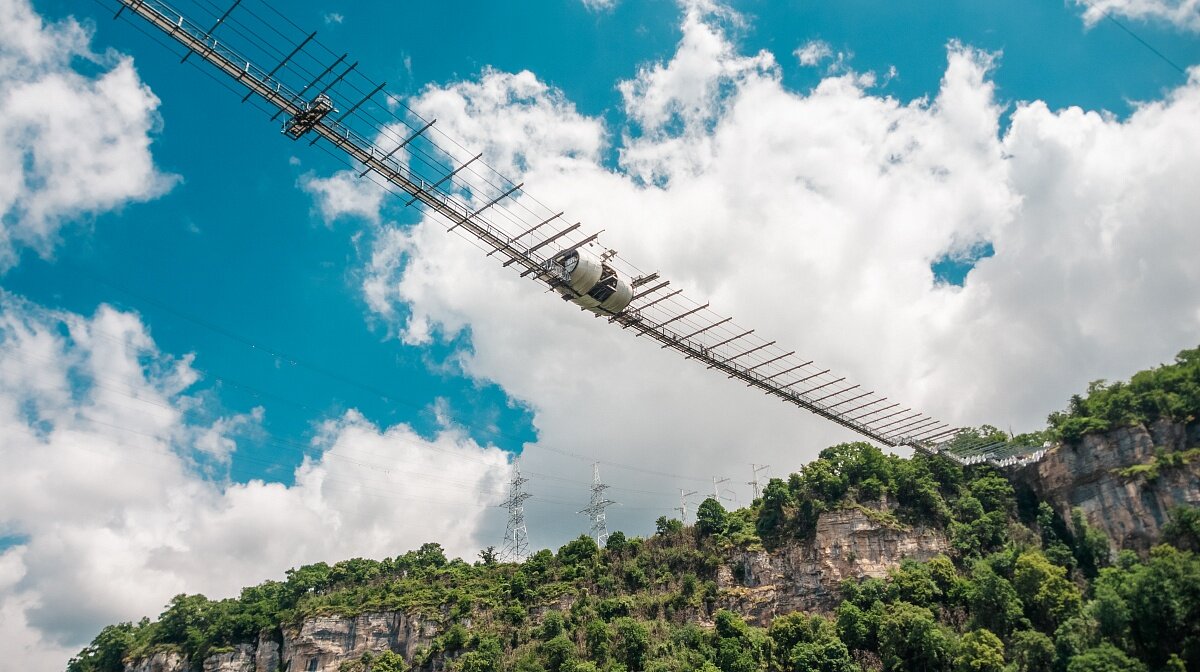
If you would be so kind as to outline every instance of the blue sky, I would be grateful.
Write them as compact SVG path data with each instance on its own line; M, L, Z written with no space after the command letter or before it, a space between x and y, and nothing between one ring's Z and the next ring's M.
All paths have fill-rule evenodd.
M154 614L179 591L223 596L307 562L393 555L434 539L464 558L501 540L510 453L523 447L532 545L554 547L581 532L593 459L611 488L610 528L642 535L690 489L706 493L718 477L746 503L752 462L782 477L849 433L568 308L395 199L335 213L311 185L337 182L342 165L306 142L287 141L275 123L195 67L185 66L106 5L62 0L0 0L0 239L0 552L0 640L24 670L55 670L104 624ZM1200 70L1187 78L1107 20L1088 28L1074 1L818 2L617 0L609 10L564 0L521 3L287 3L291 19L416 106L524 173L528 192L575 215L635 265L659 269L687 294L849 379L952 422L1031 429L1094 378L1118 379L1169 359L1200 333L1200 231L1194 224L1200 205ZM1112 9L1141 37L1184 68L1200 62L1200 12L1175 0L1085 0ZM180 0L181 6L221 9L215 0Z
M369 318L358 288L364 245L353 217L325 226L297 184L302 174L332 170L329 156L283 138L255 111L192 67L181 67L127 21L113 22L99 5L40 1L35 6L49 18L72 12L95 22L95 45L132 54L143 79L161 99L162 128L153 147L161 169L182 176L182 182L163 198L97 217L87 235L69 235L49 262L27 252L21 264L4 278L5 287L42 304L90 314L102 301L139 312L165 352L194 352L204 388L231 412L265 407L265 432L278 440L307 441L317 420L355 407L381 426L405 422L428 434L436 429L435 400L444 399L452 419L478 439L513 451L534 437L529 411L495 386L455 374L447 357L466 342L415 347L387 338L387 329ZM747 21L733 33L743 53L766 49L777 55L786 87L802 91L818 83L825 70L801 65L791 52L809 40L821 39L858 71L897 72L879 92L905 100L934 95L945 69L946 45L951 39L1003 54L994 75L1001 101L1046 100L1051 107L1078 105L1126 114L1131 101L1154 99L1183 77L1106 21L1085 30L1076 7L1056 2L836 2L756 2L731 3ZM593 12L576 2L530 2L515 10L505 3L356 3L292 2L290 16L336 50L349 50L365 70L399 94L417 94L423 87L477 76L486 66L510 72L528 69L558 89L586 115L603 115L614 136L625 126L616 84L645 64L669 57L679 37L679 7L661 1L620 3L611 11ZM297 455L281 460L276 442L248 435L234 459L232 477L289 480ZM1198 41L1167 24L1138 24L1140 35L1180 62L1200 59ZM940 279L960 285L972 264L943 258L936 267ZM285 361L269 352L288 354L302 364Z

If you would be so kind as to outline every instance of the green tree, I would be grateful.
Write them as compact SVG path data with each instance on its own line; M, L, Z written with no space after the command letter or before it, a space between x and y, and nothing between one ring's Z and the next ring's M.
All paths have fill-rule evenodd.
M759 536L765 539L775 539L779 536L786 521L786 510L795 504L787 485L782 480L772 477L764 489L762 497L762 502L756 522L756 530Z
M940 492L939 483L931 471L930 466L935 462L915 456L910 460L900 463L895 475L896 491L897 498L908 519L919 524L941 527L950 520L950 510Z
M1095 583L1093 600L1088 604L1088 611L1096 623L1100 635L1118 645L1125 646L1129 644L1131 611L1122 593L1128 593L1131 588L1127 585L1121 585L1126 577L1123 572L1109 568L1102 573L1102 578Z
M834 625L819 616L808 617L802 613L793 613L776 618L768 629L776 668L801 672L856 672L858 667L853 661L845 644L839 639Z
M616 644L614 648L614 652L619 661L623 663L629 671L635 671L644 669L651 642L649 632L645 625L629 617L620 617L614 622L616 633Z
M875 651L878 645L878 631L883 609L883 602L876 602L875 607L865 610L853 603L847 601L842 603L836 610L836 620L839 637L846 645L853 649Z
M1067 579L1065 568L1050 563L1045 556L1037 552L1026 552L1019 556L1015 565L1013 585L1025 608L1026 617L1042 632L1052 632L1068 618L1078 612L1081 602L1080 590Z
M1012 484L997 472L993 471L988 471L981 476L972 480L968 488L971 495L980 502L986 512L1000 512L1011 515L1016 511L1015 494Z
M1099 638L1095 621L1085 613L1080 613L1070 618L1059 627L1054 634L1055 660L1054 668L1059 672L1065 672L1070 661L1078 655L1099 643Z
M909 560L903 560L899 567L894 567L889 571L888 594L891 601L902 601L929 608L935 608L943 595L940 588L933 578L928 564Z
M1089 525L1086 520L1083 511L1079 508L1073 508L1072 513L1072 524L1074 540L1073 552L1078 565L1087 577L1094 578L1098 573L1100 569L1108 564L1110 552L1109 540L1102 531Z
M93 640L91 644L70 660L67 667L67 672L123 672L125 657L133 646L136 632L134 625L127 622L114 625L106 626Z
M1200 669L1200 557L1163 545L1152 549L1148 561L1131 565L1125 570L1128 576L1110 583L1122 596L1129 608L1130 635L1138 656L1153 668L1164 666L1173 653L1181 654L1189 669Z
M1200 552L1200 507L1190 506L1180 506L1170 510L1168 523L1163 528L1163 541L1183 550L1195 552Z
M952 561L943 554L932 558L925 563L929 575L940 592L944 603L948 606L965 602L966 581L960 577Z
M879 651L885 670L898 672L913 670L932 672L950 669L953 646L953 640L943 627L939 626L930 611L922 607L901 602L886 606L879 628Z
M209 638L205 635L211 620L212 603L202 595L189 595L181 594L174 597L159 618L154 634L153 643L178 644L189 658L203 657L209 646Z
M717 666L724 672L756 672L760 668L763 652L762 648L764 644L738 615L728 610L721 610L714 616L714 631Z
M846 646L840 639L833 638L815 640L811 642L801 642L796 644L789 653L790 670L797 672L858 672L860 668L853 660Z
M966 589L973 627L985 628L1005 638L1014 630L1025 625L1024 608L1012 584L993 570L990 564L984 561L977 561L973 569L971 579Z
M328 587L330 580L330 567L324 562L312 564L288 570L286 574L287 578L286 584L294 597L321 591Z
M564 635L560 634L555 637L543 643L539 650L546 662L545 669L549 672L571 672L576 655L575 644Z
M683 530L683 523L677 519L672 519L665 516L661 516L655 521L656 534L660 536L670 536Z
M699 506L696 513L697 521L696 525L698 530L702 535L709 536L724 532L727 525L727 513L724 507L715 499L710 497L704 500Z
M480 638L473 650L466 653L458 659L458 672L499 672L503 653L502 645L498 639L489 636Z
M611 637L607 624L600 620L590 620L585 627L585 640L589 657L599 664L606 662L611 650Z
M1050 426L1064 442L1076 442L1088 433L1139 423L1146 423L1162 418L1179 422L1185 422L1200 415L1200 348L1180 351L1173 364L1139 372L1126 383L1120 382L1109 384L1102 380L1089 383L1086 395L1073 395L1067 412L1052 413L1048 419Z
M557 558L561 564L568 567L593 563L599 557L599 549L597 543L591 536L581 535L579 537L569 542L559 549Z
M415 561L418 566L427 567L441 567L447 565L447 560L442 546L438 543L429 542L422 545L415 554Z
M540 631L540 637L543 641L552 639L562 634L565 629L565 621L562 615L556 611L549 611L543 619Z
M1110 643L1104 642L1098 646L1087 650L1071 659L1067 667L1067 672L1146 672L1146 666L1140 661L1131 657Z
M1013 672L1052 672L1055 655L1053 641L1046 635L1034 630L1021 630L1012 635L1009 650L1013 668Z
M621 531L618 530L610 534L606 542L606 550L612 553L620 555L629 545L626 535Z
M997 636L988 630L984 629L979 629L966 633L960 640L957 654L955 658L955 672L1005 672L1004 650L1003 644Z
M548 549L541 549L526 559L522 566L520 571L524 573L532 579L539 581L546 578L551 572L554 562L554 553Z
M402 656L390 651L384 651L373 658L370 667L370 672L405 672L409 669Z

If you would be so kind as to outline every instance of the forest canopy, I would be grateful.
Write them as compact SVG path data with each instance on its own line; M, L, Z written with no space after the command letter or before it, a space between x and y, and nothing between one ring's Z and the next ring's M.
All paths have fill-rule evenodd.
M1108 540L1076 510L1065 519L1049 505L1019 494L1003 473L985 464L965 468L937 455L895 456L859 441L832 446L786 479L772 479L751 506L730 511L714 498L701 503L693 527L663 515L647 539L614 532L603 548L584 535L553 551L543 548L521 563L501 563L491 547L472 562L448 558L436 542L384 561L359 558L292 568L283 579L245 588L238 597L213 601L200 595L177 595L155 621L109 625L69 663L68 672L121 672L125 662L158 651L180 651L198 671L205 657L263 637L279 641L285 628L313 615L346 615L393 610L421 616L438 624L438 634L408 662L389 651L347 663L344 672L389 672L411 668L460 672L714 672L822 671L1077 672L1200 670L1200 509L1176 508L1159 544L1143 557L1126 550L1114 556ZM904 560L884 577L842 582L836 608L821 614L787 613L758 628L730 609L717 577L734 552L775 549L812 540L824 512L857 509L881 527L940 531L951 551L923 562ZM1174 364L1138 373L1127 383L1094 383L1062 413L1051 414L1049 432L1069 442L1091 432L1162 419L1193 425L1200 416L1200 349L1181 351ZM543 607L569 603L562 611ZM999 432L986 426L980 436Z

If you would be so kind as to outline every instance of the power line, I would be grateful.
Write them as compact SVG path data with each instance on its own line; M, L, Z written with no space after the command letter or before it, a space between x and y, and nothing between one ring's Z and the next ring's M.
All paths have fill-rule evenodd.
M662 325L676 321L688 326L687 316L706 308L707 304L680 312L663 303L657 314L644 312L668 299L677 305L672 292L630 310L615 314L610 321L618 321L623 328L631 328L708 365L821 416L889 445L896 445L908 440L901 427L889 432L877 432L869 423L851 419L843 413L832 409L845 402L838 400L858 386L847 385L824 392L819 398L807 396L812 392L838 383L845 378L837 378L823 385L805 390L794 389L786 381L770 382L776 375L751 374L755 369L784 359L794 353L779 354L771 349L775 342L753 338L717 353L719 347L754 334L750 330L707 346L684 339L677 332L665 331ZM314 142L322 137L395 183L413 196L409 203L419 200L434 214L444 216L451 224L450 231L462 227L524 269L524 275L546 280L548 272L553 278L553 248L550 257L532 256L533 246L522 252L512 247L512 235L481 217L450 191L440 191L438 186L470 164L464 162L430 185L423 176L411 172L411 167L381 163L374 144L348 126L338 125L349 112L327 127L318 120L312 128L318 135ZM151 0L134 4L127 1L126 6L161 28L193 51L198 52L228 74L237 73L238 81L288 113L293 114L295 95L283 93L280 86L261 81L259 72L249 61L242 67L242 57L228 48L220 49L210 35L190 24L180 15L177 20L167 16L174 11ZM569 227L545 239L540 246L570 233L575 227ZM381 87L376 87L350 109L354 112ZM596 238L577 239L576 247ZM387 130L373 126L368 134ZM697 333L693 323L686 331ZM504 204L496 212L507 212ZM610 253L604 258L614 261Z
M368 393L387 403L399 404L416 410L424 409L425 405L408 398L387 391L273 346L248 337L218 324L181 310L170 304L106 279L91 271L64 261L58 263L68 270L93 282L102 284L180 319L222 336L250 350L289 364L309 370L323 377L340 382ZM526 449L542 450L583 461L597 461L603 465L643 474L682 480L707 482L704 478L665 472L611 460L597 460L591 456L556 447L534 442L526 445ZM502 431L494 431L494 435L511 440L515 443L525 443L523 439ZM246 385L238 383L238 387L254 389ZM259 391L263 396L279 396ZM214 374L216 380L229 380ZM286 402L306 407L295 402Z
M414 460L400 458L395 455L358 451L354 457L338 452L331 447L321 452L322 459L330 459L382 474L383 478L372 479L361 475L356 477L355 483L377 483L390 488L397 484L389 478L403 464L417 464ZM472 483L446 477L442 474L417 471L406 467L404 474L440 483L449 488L486 496L499 496L501 491L479 489ZM300 458L307 457L312 446L280 437L260 428L255 433L260 443ZM487 467L499 466L494 462L471 457L460 452L440 447L429 441L417 441L394 435L384 435L388 442L408 444L419 448L449 454L456 459L478 463ZM106 378L92 374L91 387L102 389L133 402L155 406L174 413L180 412L173 406L98 381ZM158 440L168 440L162 436L97 418L80 411L76 417L89 423ZM229 467L239 466L244 468L248 464L258 465L268 472L274 466L294 470L296 463L259 458L239 453L236 464L230 462ZM9 352L8 357L52 365L58 363L51 359L18 355ZM540 496L537 501L565 507L575 507L575 502ZM583 482L532 472L540 478L570 483L572 491ZM667 497L668 493L628 489L632 492ZM387 463L363 461L359 456L385 459ZM629 507L633 510L664 510L666 507ZM111 404L116 400L110 399L104 403Z
M1111 12L1105 12L1105 18L1107 19L1167 64L1186 77L1188 76L1187 71L1134 32L1124 24L1116 19Z
M488 188L480 189L466 178L472 174L480 177L471 166L483 153L466 161L434 143L430 145L448 157L444 165L421 158L433 173L422 173L409 163L391 159L377 143L392 130L370 111L379 107L368 103L384 85L377 85L364 95L343 97L357 102L330 123L323 116L334 111L328 96L316 117L294 89L272 76L290 60L290 54L269 73L210 34L232 10L226 10L212 29L204 30L158 0L121 0L122 8L137 14L195 53L280 110L293 120L307 119L294 137L313 131L312 145L323 139L366 168L360 175L377 174L413 197L407 203L422 203L428 217L439 217L449 223L447 231L470 234L506 261L505 266L516 263L521 275L559 290L566 298L587 307L584 294L561 278L569 276L564 255L594 244L599 234L588 235L576 225L541 232L541 243L521 243L493 214L517 223L523 220L509 211L509 203L532 213L525 201L541 202L512 187L480 209L473 204L496 193L496 184L483 177ZM921 413L881 425L883 418L866 419L874 413L851 415L858 409L884 400L858 401L871 395L825 369L812 374L812 360L797 364L799 358L748 330L741 331L737 325L689 299L679 297L680 290L650 296L669 283L665 281L622 300L619 308L591 308L596 315L654 340L720 372L887 446L907 445L926 452L938 452L938 438L958 431ZM285 53L256 32L247 41L254 49ZM637 269L610 250L600 255L600 262ZM322 96L356 68L357 61L320 90ZM463 148L438 127L432 132ZM411 130L412 126L389 109L390 115ZM287 53L296 54L304 45L292 43ZM507 198L484 217L481 211ZM399 102L410 115L420 116ZM850 411L841 407L857 403ZM708 310L704 318L693 317ZM362 129L363 118L371 121ZM553 243L545 252L535 252ZM640 277L631 279L636 287Z

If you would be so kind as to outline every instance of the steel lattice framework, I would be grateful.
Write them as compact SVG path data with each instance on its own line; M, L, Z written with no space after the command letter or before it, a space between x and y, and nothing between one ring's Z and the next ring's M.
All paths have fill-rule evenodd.
M510 480L508 497L502 504L508 511L506 530L500 554L501 559L511 562L522 562L527 558L529 538L524 511L524 502L531 498L531 494L524 491L524 484L530 480L521 475L519 462L514 462L512 476Z
M591 523L590 532L599 547L604 548L609 535L607 528L605 509L617 503L606 497L604 493L610 486L601 481L599 473L599 463L593 463L593 482L590 489L591 494L588 506L578 512L589 517Z
M580 222L573 223L488 166L481 153L470 153L436 127L436 120L425 120L356 70L358 62L347 64L347 54L336 56L263 0L237 0L222 11L196 6L216 20L204 27L161 0L116 0L122 13L136 14L185 49L183 61L194 54L248 91L242 101L259 98L284 125L286 135L315 145L322 140L349 159L361 178L372 180L440 218L450 231L466 238L525 278L555 289L569 278L560 261L571 251L598 256L630 278L634 297L627 308L606 316L608 322L660 344L744 384L806 410L886 446L909 446L925 452L944 452L962 464L985 461L1003 465L1037 459L1036 447L955 442L959 429L860 386L784 348L686 296L657 272L644 273L602 246L599 232L588 232ZM255 12L254 6L277 17L269 20ZM262 36L273 34L282 40L273 42Z

